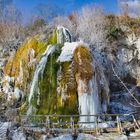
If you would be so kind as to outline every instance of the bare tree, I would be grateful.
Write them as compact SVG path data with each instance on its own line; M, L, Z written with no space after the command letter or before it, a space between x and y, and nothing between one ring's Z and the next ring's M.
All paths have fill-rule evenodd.
M25 28L25 35L28 36L33 36L37 34L43 33L44 29L44 28L46 25L45 20L41 18L37 17L34 17L30 18L30 19L28 23L25 27L24 30Z
M0 21L3 21L3 15L5 8L9 5L13 3L13 0L0 0Z
M11 4L12 5L8 5L3 12L3 19L5 23L14 24L21 24L22 20L22 15L21 11L17 9L15 5Z
M21 21L22 17L22 14L13 3L13 0L0 0L0 43L5 46L7 43L5 42L9 42L13 39L17 38L19 36L20 32L21 25L22 19Z
M0 49L3 51L1 55L4 55L9 56L9 54L10 52L15 50L19 44L23 35L21 29L22 29L21 24L22 21L21 20L22 14L13 3L13 0L0 0Z
M22 20L22 14L20 10L14 5L13 0L0 0L0 23L7 24L12 24L10 25L17 24L21 24Z
M138 0L118 0L119 10L120 8L120 14L124 16L128 16L136 18L134 17L140 17L140 1Z
M106 37L105 32L105 17L103 9L100 7L92 5L86 5L88 6L84 6L78 16L78 20L77 33L84 41L95 46L97 47L95 48L101 49L105 44Z

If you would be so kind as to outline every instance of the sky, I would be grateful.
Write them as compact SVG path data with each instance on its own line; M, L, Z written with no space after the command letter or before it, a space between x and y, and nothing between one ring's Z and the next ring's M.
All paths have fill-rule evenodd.
M25 17L26 16L27 16L31 14L33 9L37 4L42 3L50 3L54 4L53 3L64 9L65 12L69 14L71 11L75 10L79 10L82 6L93 3L94 4L100 5L105 8L103 9L107 12L112 13L117 13L118 11L118 7L117 0L14 0L15 5L21 10L23 11Z

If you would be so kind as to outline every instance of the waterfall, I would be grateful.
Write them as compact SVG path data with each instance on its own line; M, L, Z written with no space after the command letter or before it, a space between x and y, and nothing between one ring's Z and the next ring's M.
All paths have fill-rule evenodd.
M80 115L95 115L101 113L101 108L98 92L98 86L97 84L96 73L89 82L88 85L83 85L85 84L80 78L78 82L77 80L78 88L78 93L79 109ZM80 122L95 122L96 117L92 116L81 116L80 118ZM89 91L88 93L84 92L86 93L81 93L81 88L86 87L84 86L88 86Z
M108 83L105 76L103 71L102 66L101 66L93 61L92 64L92 68L94 72L92 79L85 83L86 79L81 79L79 76L77 79L77 87L78 95L79 107L79 111L80 115L97 115L103 113L107 113L107 108L109 104L109 98L110 100L109 94L109 90ZM97 119L97 117L91 116L81 116L80 118L80 122L92 122L94 123L86 124L85 124L81 126L90 127L95 127L95 123Z
M59 26L54 33L54 37L52 37L52 41L54 45L48 45L47 48L41 47L40 50L46 49L42 56L40 52L35 58L36 50L38 53L38 49L27 48L23 54L26 53L29 58L26 62L30 69L29 74L29 81L32 76L32 81L30 87L30 92L27 99L28 105L29 105L26 111L28 115L35 113L36 114L78 114L78 110L80 115L96 115L103 112L107 112L107 106L109 103L109 93L108 84L105 77L104 72L100 65L95 63L90 52L90 49L88 45L81 41L77 42L71 42L71 36L68 30L61 26ZM17 70L20 70L17 79L19 85L24 88L23 84L25 83L24 79L26 72L28 69L21 66L25 64L23 62L21 60ZM81 116L79 119L80 122L95 122L97 117L93 116ZM21 88L17 86L14 91L15 96L18 100L22 97L24 89ZM37 58L40 57L40 60L35 69L34 74L31 65L31 63L38 59ZM10 86L11 77L8 76L5 83L6 87L4 90L9 93L9 89L6 88ZM35 46L39 47L40 45ZM8 68L11 69L11 67Z
M81 57L81 55L83 52L81 50L81 54L79 53L77 53L78 67L79 67L76 75L75 75L77 86L78 99L79 109L79 114L82 115L96 115L102 113L103 110L106 110L104 109L102 109L102 105L101 102L105 103L104 102L106 101L101 101L101 98L108 101L106 97L109 92L107 89L108 89L108 85L106 85L106 80L103 72L100 67L100 69L99 69L97 64L92 60L88 65L85 65L86 61L86 60L91 61L87 59L90 54L88 54L89 51L87 45L82 42L76 42L68 43L66 42L58 59L57 61L61 62L62 63L69 62L73 62L74 56L76 49L84 47L87 50L87 58L83 57ZM95 122L96 118L97 117L91 116L81 116L79 121L82 122ZM89 73L90 75L90 70L89 68L90 66L93 72L91 78L88 78ZM105 97L100 97L101 95L100 93L102 88L103 92L104 91L103 96L105 96ZM101 87L100 83L104 84ZM89 124L85 125L88 126L89 126ZM74 64L73 67L75 67ZM93 123L92 126L94 126ZM85 51L84 54L86 53ZM80 72L82 71L83 73Z
M38 65L37 66L36 70L35 70L31 86L30 91L29 97L28 100L29 106L28 113L26 114L30 114L31 109L32 111L31 107L32 109L31 100L34 95L34 93L36 90L38 95L40 94L39 91L38 85L39 77L40 75L42 79L43 77L44 70L48 59L48 56L54 52L55 50L55 46L49 45L46 50L42 56L40 61ZM38 101L39 103L39 100Z
M57 29L57 43L60 44L64 44L66 42L71 42L72 38L69 31L67 31L69 30L65 28L62 26L58 26Z

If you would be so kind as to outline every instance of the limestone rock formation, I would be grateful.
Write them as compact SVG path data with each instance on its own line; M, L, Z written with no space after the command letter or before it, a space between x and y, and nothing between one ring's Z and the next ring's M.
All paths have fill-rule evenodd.
M110 100L109 88L107 80L102 67L99 63L96 63L95 59L91 54L90 49L86 43L82 42L71 42L71 36L68 30L63 27L59 26L54 32L52 36L46 36L46 40L40 40L40 35L35 36L32 38L28 38L19 48L14 56L11 58L9 60L5 67L4 72L5 76L3 80L3 90L8 96L8 100L12 100L21 101L19 108L20 113L35 114L73 114L90 115L107 112ZM95 117L81 117L79 121L94 121Z

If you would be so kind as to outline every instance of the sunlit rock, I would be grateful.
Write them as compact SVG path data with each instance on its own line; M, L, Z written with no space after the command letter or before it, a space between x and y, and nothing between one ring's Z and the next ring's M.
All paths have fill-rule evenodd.
M17 101L22 101L21 105L22 105L19 109L19 113L27 113L27 115L38 114L67 114L94 115L102 113L107 113L110 97L108 83L104 74L102 66L96 62L94 58L91 54L90 49L87 44L81 41L77 42L71 42L71 36L68 30L63 27L59 26L55 31L54 29L53 35L49 36L45 42L39 40L39 36L34 37L26 40L20 48L17 51L14 57L11 59L9 61L5 67L5 79L3 82L4 92L8 94L9 99L16 98ZM80 119L75 121L86 122L95 122L96 117L90 116L80 117ZM9 95L10 93L13 95Z

